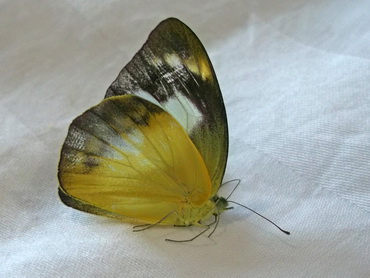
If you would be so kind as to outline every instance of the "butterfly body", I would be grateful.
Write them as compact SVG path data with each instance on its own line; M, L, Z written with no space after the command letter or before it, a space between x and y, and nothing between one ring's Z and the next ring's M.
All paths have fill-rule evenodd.
M107 216L112 218L116 218L128 222L135 223L152 224L165 225L184 226L201 225L207 221L210 217L219 215L224 211L228 209L228 203L226 199L217 197L217 195L211 200L206 201L201 207L196 207L189 202L188 200L184 199L183 202L171 207L167 206L163 206L156 204L151 207L151 210L162 213L149 214L146 210L141 218L138 209L135 209L135 218L130 218L124 215L110 212L116 208L114 207L107 207L107 210L93 206L79 200L76 203L76 199L65 192L61 189L59 189L59 195L63 202L67 205L83 211L89 212L94 214ZM161 216L164 221L159 221Z
M218 215L227 208L227 201L217 196L226 165L228 142L226 114L222 98L211 63L200 41L190 29L177 19L170 18L160 23L150 35L143 47L123 69L107 91L106 99L88 110L72 122L62 148L58 176L60 184L59 193L61 200L67 205L86 212L117 218L129 222L183 226L200 225L213 215Z

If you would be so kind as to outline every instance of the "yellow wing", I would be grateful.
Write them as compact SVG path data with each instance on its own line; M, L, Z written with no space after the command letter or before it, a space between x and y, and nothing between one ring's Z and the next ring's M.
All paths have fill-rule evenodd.
M69 206L92 213L119 218L129 221L136 221L148 223L155 223L173 210L180 214L173 214L161 224L181 224L178 219L184 207L202 208L211 196L211 181L206 167L197 149L189 138L186 132L174 118L160 107L137 96L128 95L109 98L84 113L73 121L62 149L58 175L60 183L59 192L62 201Z

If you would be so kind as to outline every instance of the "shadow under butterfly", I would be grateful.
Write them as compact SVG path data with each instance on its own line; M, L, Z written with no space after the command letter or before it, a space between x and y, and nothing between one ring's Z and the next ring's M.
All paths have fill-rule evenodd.
M217 196L225 170L228 152L228 128L225 107L215 73L205 49L198 38L184 23L173 17L161 22L152 32L144 45L121 71L116 79L108 89L104 100L75 119L69 127L68 134L62 147L58 173L59 183L59 196L66 205L85 212L117 218L125 221L144 224L134 227L134 231L144 230L154 225L201 226L205 229L194 237L186 240L165 240L183 242L193 240L210 229L212 224L218 223L220 214L229 208L227 198ZM210 224L206 221L213 216L215 220Z

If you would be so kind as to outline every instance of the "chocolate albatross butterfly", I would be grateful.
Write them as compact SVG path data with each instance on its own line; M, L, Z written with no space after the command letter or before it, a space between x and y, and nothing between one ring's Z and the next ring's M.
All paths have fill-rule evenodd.
M208 227L202 223L212 215L216 217L227 208L227 200L216 195L221 184L226 165L228 149L228 132L225 108L215 73L205 50L198 38L184 23L172 17L161 22L151 33L147 41L135 56L122 70L107 91L105 100L76 118L70 126L67 137L62 147L58 175L60 184L59 191L60 198L66 205L87 212L121 219L125 221L149 224L176 225L184 226L197 225Z

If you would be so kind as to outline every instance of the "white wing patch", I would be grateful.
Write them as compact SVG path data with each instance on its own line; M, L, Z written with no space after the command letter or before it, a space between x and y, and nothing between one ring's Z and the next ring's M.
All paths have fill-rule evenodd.
M179 92L175 92L175 96L170 98L163 104L165 108L185 129L189 133L198 123L202 121L202 115L195 105L191 102L183 95Z
M164 103L160 104L152 95L147 92L143 90L138 90L134 92L134 94L144 99L149 101L154 104L169 112L180 124L188 133L195 127L203 120L203 116L196 106L192 103L180 92L175 92L175 96L171 97Z
M185 97L181 91L175 91L173 96L169 98L161 104L148 92L141 89L137 89L132 93L160 107L170 113L181 125L190 135L191 130L195 127L204 119L201 113L195 105ZM164 73L161 77L167 84L171 84L173 82L178 81L180 76L185 80L191 78L191 77L184 67L184 62L176 53L174 53L164 55L163 59L173 70L173 72ZM163 64L162 60L158 59L152 58L152 62L154 66L160 69ZM192 72L198 73L197 66L196 69L192 66Z
M183 67L183 63L179 56L176 54L171 53L173 54L168 54L164 55L164 59L166 63L172 67L176 68L180 68Z
M162 105L149 93L147 91L141 90L136 90L132 93L154 104L162 108L163 109L164 109Z

